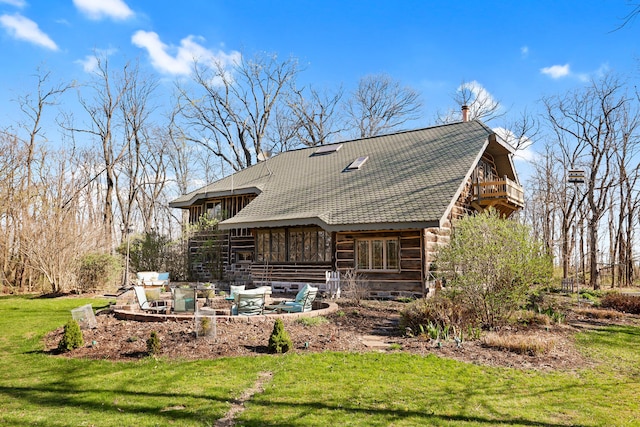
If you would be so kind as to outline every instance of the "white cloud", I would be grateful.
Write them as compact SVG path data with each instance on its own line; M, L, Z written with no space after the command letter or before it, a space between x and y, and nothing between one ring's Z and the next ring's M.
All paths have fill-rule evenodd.
M95 71L98 65L98 57L107 57L115 53L117 49L105 49L103 50L96 50L94 54L85 56L83 59L79 59L73 62L81 65L86 73L91 73Z
M93 72L96 68L98 64L97 56L93 55L88 55L83 59L74 61L77 63L82 65L84 71L88 73L89 73Z
M240 53L232 50L229 54L221 51L214 52L206 48L197 42L195 36L189 36L181 40L179 47L169 46L161 41L157 33L139 30L132 37L132 42L135 46L146 49L151 59L152 65L159 71L163 73L177 75L186 75L190 74L195 60L212 65L217 64L224 66L236 63L240 60Z
M535 161L540 157L539 154L534 151L531 147L527 147L527 148L519 150L517 150L513 158L517 161L521 161L529 163L533 163Z
M124 20L134 16L134 12L129 7L123 0L72 0L78 10L89 18L89 19L98 20L105 18L111 18L117 20Z
M469 93L472 95L467 101L470 112L470 117L480 119L498 114L501 109L500 103L486 90L482 84L475 80L463 83L456 90L462 94ZM466 99L468 97L463 95Z
M571 74L569 63L564 65L554 65L549 67L545 67L540 70L542 74L549 75L551 78L556 79L560 78L565 77Z
M513 147L518 146L524 147L517 150L514 155L514 159L517 161L531 162L535 160L540 156L532 149L533 141L528 137L526 135L521 138L519 138L510 130L503 127L497 127L492 129L496 134Z
M521 55L523 58L527 57L529 53L529 49L528 46L522 46L520 49Z
M17 39L27 41L54 51L59 49L57 45L47 34L40 30L37 23L19 14L9 15L0 15L0 25L13 37Z
M0 4L6 4L20 8L22 8L26 6L26 2L23 0L0 0Z

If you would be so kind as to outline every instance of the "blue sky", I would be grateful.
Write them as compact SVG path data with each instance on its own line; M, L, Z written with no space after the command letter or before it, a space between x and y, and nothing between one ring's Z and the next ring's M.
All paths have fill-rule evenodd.
M518 116L522 110L537 111L539 98L577 87L606 71L622 73L636 80L640 62L639 21L613 32L636 5L625 0L593 1L405 1L307 1L189 0L181 2L158 0L0 0L0 126L5 127L15 122L17 105L12 100L35 89L34 73L38 67L52 71L55 80L88 80L93 51L107 52L112 65L138 58L147 72L157 75L168 93L175 79L186 77L193 56L225 58L262 51L297 57L306 68L298 81L318 87L353 89L359 78L367 74L384 72L421 92L425 106L424 119L415 127L433 125L435 114L453 106L451 96L462 81L476 81L510 113Z

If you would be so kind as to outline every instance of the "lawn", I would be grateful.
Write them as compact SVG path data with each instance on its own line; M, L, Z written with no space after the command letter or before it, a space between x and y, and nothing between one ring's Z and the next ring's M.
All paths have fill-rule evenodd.
M45 333L63 325L70 317L71 309L90 302L97 309L108 301L72 298L51 299L0 297L0 402L0 426L212 426L231 408L231 402L253 386L262 371L274 374L263 385L264 391L256 393L237 416L238 426L302 426L311 425L398 426L447 425L478 426L510 425L523 426L640 426L640 327L612 327L578 335L581 350L598 362L595 367L574 372L542 372L478 366L431 356L425 357L398 352L357 354L325 353L231 358L197 361L172 361L149 358L134 362L117 362L68 359L43 353L41 339Z

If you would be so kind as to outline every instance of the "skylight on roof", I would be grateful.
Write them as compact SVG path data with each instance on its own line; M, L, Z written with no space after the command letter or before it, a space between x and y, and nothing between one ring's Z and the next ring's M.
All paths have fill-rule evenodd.
M342 147L342 144L333 144L331 145L325 145L318 148L313 154L316 155L321 155L336 152Z
M350 164L347 168L347 170L357 170L361 168L368 159L370 157L366 156L361 156L363 157L359 157Z

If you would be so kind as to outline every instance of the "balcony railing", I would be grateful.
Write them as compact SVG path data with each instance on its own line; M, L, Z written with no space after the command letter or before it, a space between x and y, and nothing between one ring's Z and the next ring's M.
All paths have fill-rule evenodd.
M505 202L509 205L512 205L516 208L520 208L524 206L524 194L522 186L506 177L502 179L474 183L474 201L482 205L491 205L498 201Z

